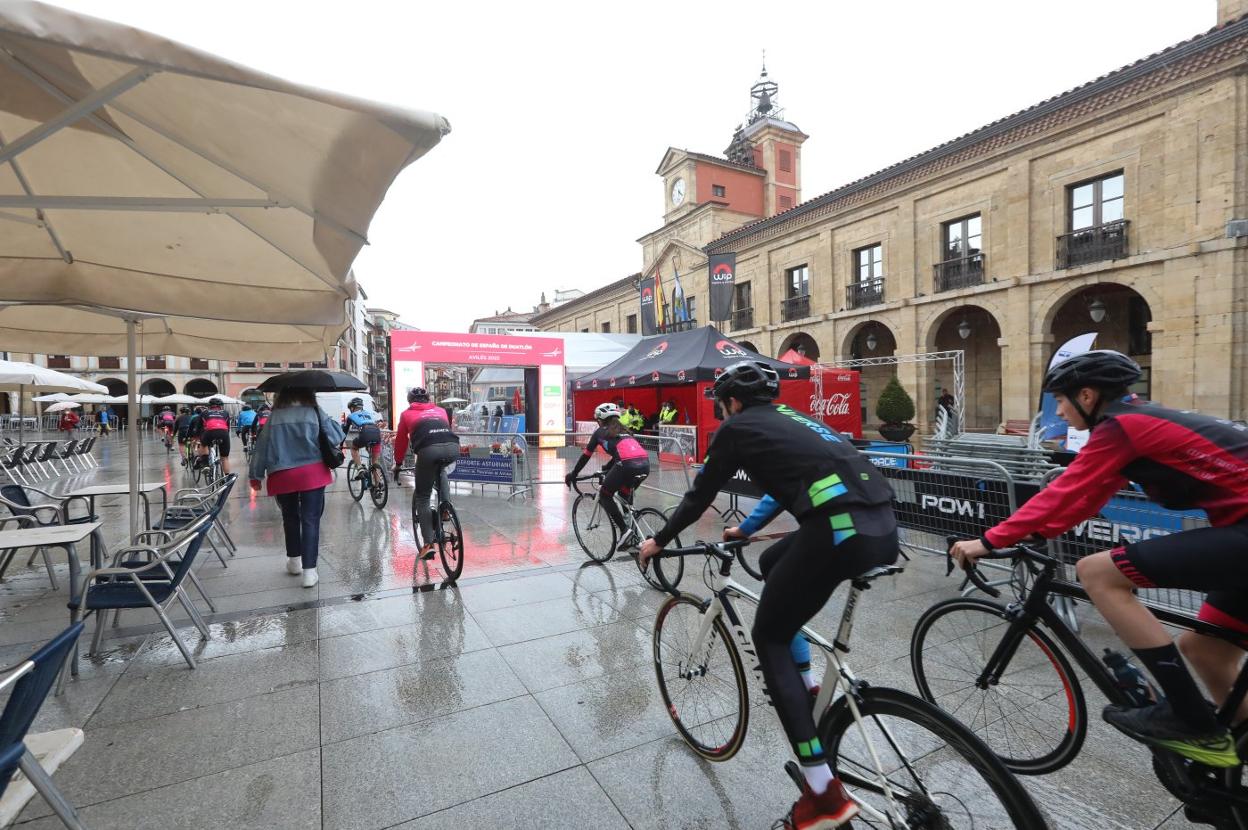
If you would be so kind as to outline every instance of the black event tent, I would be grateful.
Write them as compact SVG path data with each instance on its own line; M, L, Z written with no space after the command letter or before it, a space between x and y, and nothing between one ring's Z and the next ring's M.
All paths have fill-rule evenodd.
M626 354L594 373L577 379L574 386L578 390L612 387L648 386L713 380L721 370L734 363L745 360L762 362L776 369L782 379L805 379L810 377L809 366L797 366L764 356L739 345L710 325L696 329L644 338Z

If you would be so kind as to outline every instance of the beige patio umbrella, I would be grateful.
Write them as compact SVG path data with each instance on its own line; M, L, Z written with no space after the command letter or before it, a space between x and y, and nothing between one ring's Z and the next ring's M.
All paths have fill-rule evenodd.
M133 370L142 321L142 353L273 360L319 360L345 327L344 302L357 292L349 269L385 192L401 170L441 141L450 125L439 115L399 109L291 83L136 29L34 2L0 2L0 302L26 305L0 309L0 349L130 356L129 392L137 392ZM138 482L137 406L129 406L131 481ZM137 496L132 496L132 529L137 518Z
M107 387L81 378L34 364L18 361L0 360L0 392L17 391L19 396L18 414L19 432L19 441L24 439L24 420L21 403L24 398L27 390L42 390L58 392L74 392L80 390L99 392L108 392Z

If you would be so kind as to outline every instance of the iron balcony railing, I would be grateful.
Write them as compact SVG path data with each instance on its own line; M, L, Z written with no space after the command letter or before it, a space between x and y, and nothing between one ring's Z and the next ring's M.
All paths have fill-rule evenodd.
M732 330L739 330L748 329L753 327L753 307L736 309L731 313L731 326Z
M934 267L935 272L934 283L936 292L942 292L979 285L984 282L984 256L981 252L970 256L937 263Z
M695 317L686 321L670 322L658 327L657 333L662 334L667 334L692 330L698 328L698 322Z
M884 302L884 277L849 284L846 288L846 307L852 309L881 304Z
M782 321L787 322L805 318L810 316L810 294L801 294L782 300L781 305L781 313Z
M1092 227L1080 229L1057 237L1057 253L1058 267L1063 269L1100 261L1117 259L1127 256L1128 220L1120 220Z

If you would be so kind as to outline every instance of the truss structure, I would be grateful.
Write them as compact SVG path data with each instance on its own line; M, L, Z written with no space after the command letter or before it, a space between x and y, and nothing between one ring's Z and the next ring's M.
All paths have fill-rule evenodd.
M955 405L956 424L960 434L964 430L965 420L965 353L961 349L936 352L847 359L817 364L830 369L857 369L874 366L894 366L903 364L947 362L952 361L954 376L953 390ZM819 373L815 373L818 393L822 397L822 379Z

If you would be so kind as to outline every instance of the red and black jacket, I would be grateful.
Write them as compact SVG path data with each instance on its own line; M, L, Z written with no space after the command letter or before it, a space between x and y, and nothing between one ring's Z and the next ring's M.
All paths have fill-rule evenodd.
M1248 520L1248 427L1210 416L1173 410L1130 396L1107 406L1104 419L1093 428L1089 441L1062 475L1022 506L1013 516L986 532L984 539L994 547L1009 546L1034 533L1051 539L1097 513L1113 495L1130 481L1140 484L1151 499L1165 507L1176 509L1204 509L1213 526L1226 526Z

